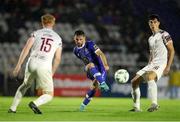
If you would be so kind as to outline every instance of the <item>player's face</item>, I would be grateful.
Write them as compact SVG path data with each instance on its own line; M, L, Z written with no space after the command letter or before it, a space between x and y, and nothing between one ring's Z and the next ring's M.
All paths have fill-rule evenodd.
M153 32L159 30L159 27L160 23L156 18L152 20L149 20L149 24L150 28Z
M85 36L81 35L77 36L76 34L74 37L75 44L79 47L81 47L85 42Z

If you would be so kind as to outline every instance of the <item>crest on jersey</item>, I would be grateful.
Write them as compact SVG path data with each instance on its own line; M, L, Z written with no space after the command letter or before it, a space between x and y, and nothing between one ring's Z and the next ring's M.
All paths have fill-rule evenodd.
M159 68L159 66L155 66L154 68L153 66L153 69L158 70Z
M87 48L85 48L85 52L89 52Z

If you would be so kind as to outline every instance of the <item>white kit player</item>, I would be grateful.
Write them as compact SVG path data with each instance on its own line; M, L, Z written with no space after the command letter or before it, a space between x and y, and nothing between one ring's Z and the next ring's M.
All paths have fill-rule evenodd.
M174 56L174 49L172 40L168 32L164 31L159 28L160 22L159 16L155 14L151 15L150 15L148 20L149 26L152 32L152 36L150 36L148 41L150 49L150 56L148 65L144 67L144 68L137 72L135 77L131 80L132 86L132 96L134 104L133 109L129 110L135 112L139 112L141 111L140 106L140 90L139 86L140 82L145 81L147 82L148 86L148 91L150 95L151 99L151 104L150 108L147 109L147 111L152 112L156 110L158 110L159 106L157 102L157 85L156 83L160 78L163 74L166 75L169 73L170 69Z
M17 106L18 106L23 96L34 80L36 80L39 85L39 87L43 90L43 94L38 98L34 101L29 102L29 107L33 110L35 114L41 114L43 113L39 110L38 106L42 105L52 100L53 96L53 80L52 76L53 76L60 63L61 59L62 45L62 41L59 35L54 31L53 32L53 27L55 23L55 17L49 14L46 14L41 17L41 21L43 28L32 33L30 38L28 40L21 53L17 64L13 72L13 76L16 77L18 74L25 59L29 53L30 51L30 56L27 62L25 71L25 75L23 83L18 88L16 93L12 104L9 110L8 109L8 113L16 113Z

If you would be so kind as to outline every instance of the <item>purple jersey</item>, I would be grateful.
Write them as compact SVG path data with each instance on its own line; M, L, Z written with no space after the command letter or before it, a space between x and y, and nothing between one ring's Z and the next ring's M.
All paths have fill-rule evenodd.
M85 65L90 64L88 63L93 63L98 69L100 72L101 72L105 71L102 61L99 56L97 56L95 52L98 50L99 50L99 49L96 44L92 41L91 40L87 40L83 46L81 47L75 47L73 53L74 51L74 53L79 59L83 61Z

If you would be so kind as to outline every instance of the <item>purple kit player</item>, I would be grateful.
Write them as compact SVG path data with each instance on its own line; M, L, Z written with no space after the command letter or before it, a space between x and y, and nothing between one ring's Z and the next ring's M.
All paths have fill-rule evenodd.
M80 107L80 111L83 111L87 105L91 100L95 93L98 86L101 91L108 91L109 89L108 85L106 83L106 75L107 75L106 71L110 69L109 68L106 58L104 54L95 43L91 40L87 40L86 37L85 33L81 30L77 30L74 35L74 41L76 45L76 46L74 49L74 54L81 60L82 60L85 65L85 70L87 73L87 77L93 81L93 85L89 91L88 91L84 100Z

